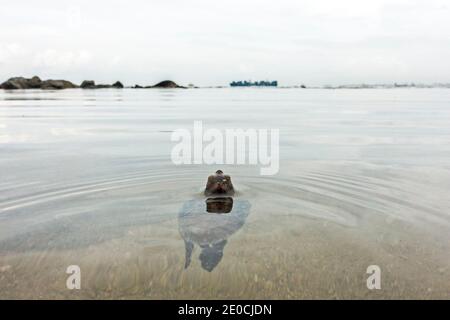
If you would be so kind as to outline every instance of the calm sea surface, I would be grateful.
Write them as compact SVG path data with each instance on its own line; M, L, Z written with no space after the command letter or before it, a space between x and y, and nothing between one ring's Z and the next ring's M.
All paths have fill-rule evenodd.
M440 89L345 90L246 88L229 89L131 90L0 91L0 298L100 299L221 298L249 299L348 298L378 299L383 298L450 298L450 90ZM280 130L280 170L276 176L260 176L259 166L173 165L170 156L174 143L170 141L172 131L181 128L192 130L194 122L202 120L205 128L274 128ZM202 192L208 175L220 168L231 175L237 192L231 213L208 213ZM81 290L68 290L66 269L70 264L81 267ZM366 270L372 264L381 268L381 290L368 290Z

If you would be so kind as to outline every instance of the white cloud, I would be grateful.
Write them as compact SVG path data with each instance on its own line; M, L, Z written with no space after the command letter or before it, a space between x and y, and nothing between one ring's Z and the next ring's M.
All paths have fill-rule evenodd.
M57 69L66 70L70 68L74 68L82 66L88 66L92 60L92 56L89 51L84 50L78 51L60 51L53 49L48 49L42 52L38 52L34 57L34 61L33 65L36 67L57 68Z
M19 44L15 43L3 43L5 44L0 43L0 64L5 63L5 64L16 57L21 56L24 54L23 49Z

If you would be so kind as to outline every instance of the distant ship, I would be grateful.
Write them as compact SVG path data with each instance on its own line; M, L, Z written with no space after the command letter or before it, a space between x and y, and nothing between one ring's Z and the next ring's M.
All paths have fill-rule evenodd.
M253 82L249 81L234 81L230 83L231 88L232 87L240 87L259 86L269 86L276 87L278 86L278 82L276 81L257 81Z

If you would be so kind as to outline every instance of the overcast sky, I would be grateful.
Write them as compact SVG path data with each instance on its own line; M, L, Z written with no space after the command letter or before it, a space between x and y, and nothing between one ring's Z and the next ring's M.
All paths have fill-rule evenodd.
M222 85L234 80L246 79L259 80L276 80L285 85L307 84L311 85L394 82L450 82L450 0L287 0L255 1L170 0L86 1L15 0L2 2L0 8L0 81L15 75L31 76L36 74L44 78L63 78L77 82L87 78L102 82L123 81L126 85L149 84L165 79L171 79L183 84L193 83L197 85Z

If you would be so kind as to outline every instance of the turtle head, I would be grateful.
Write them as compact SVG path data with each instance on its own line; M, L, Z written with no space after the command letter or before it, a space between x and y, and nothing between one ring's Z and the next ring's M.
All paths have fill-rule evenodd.
M215 174L210 176L209 176L206 187L205 192L206 195L221 194L232 194L234 193L234 189L231 180L230 176L226 175L224 175L223 171L219 170L217 170Z

